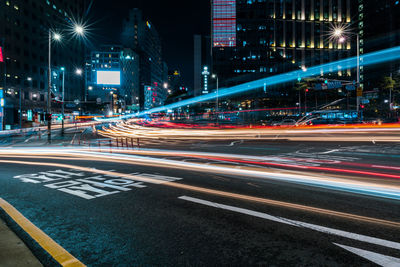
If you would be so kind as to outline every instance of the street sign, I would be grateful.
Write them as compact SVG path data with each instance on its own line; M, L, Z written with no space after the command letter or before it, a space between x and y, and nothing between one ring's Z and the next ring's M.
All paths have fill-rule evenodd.
M362 98L361 101L362 104L369 104L370 102L370 100L365 98Z
M70 103L66 104L66 107L69 108L75 108L76 106L76 105L72 103Z
M97 104L101 104L102 103L102 99L101 98L97 98L96 101Z
M337 89L342 88L342 86L343 86L341 81L330 81L332 82L326 81L326 82L319 84L315 84L314 89L317 90Z
M355 85L346 85L346 90L348 91L352 91L356 90L356 89Z
M362 97L363 95L363 90L360 86L358 89L357 87L357 97Z

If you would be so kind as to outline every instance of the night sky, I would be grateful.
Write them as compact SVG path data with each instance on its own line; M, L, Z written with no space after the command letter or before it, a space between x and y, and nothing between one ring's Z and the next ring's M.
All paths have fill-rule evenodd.
M163 58L167 62L169 69L180 69L186 86L193 87L193 34L202 34L209 35L210 23L210 1L206 0L195 1L191 0L177 0L173 1L159 0L137 0L133 1L121 0L94 0L93 8L90 13L90 17L89 21L94 24L89 27L92 29L91 42L95 44L119 44L123 19L127 16L129 9L136 7L141 9L145 17L149 19L156 28L159 33L162 40L163 48Z

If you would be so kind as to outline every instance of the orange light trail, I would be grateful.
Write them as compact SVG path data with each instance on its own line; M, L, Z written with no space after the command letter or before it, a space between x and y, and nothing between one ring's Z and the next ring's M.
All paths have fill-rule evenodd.
M351 220L361 221L366 223L370 223L393 227L400 228L400 222L386 220L363 216L341 212L309 206L280 201L246 195L234 193L194 186L187 185L174 182L168 182L161 185L163 185L176 188L193 191L225 197L260 203L275 206L298 210L305 212L310 212ZM159 182L158 180L146 177L134 176L128 174L106 171L90 168L75 165L55 163L31 162L7 160L0 160L0 163L13 164L20 164L38 166L45 166L72 169L88 172L121 177L138 181L157 183Z

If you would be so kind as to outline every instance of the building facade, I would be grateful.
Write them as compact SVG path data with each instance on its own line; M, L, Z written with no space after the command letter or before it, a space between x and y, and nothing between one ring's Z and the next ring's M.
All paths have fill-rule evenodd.
M42 123L46 109L48 78L47 74L48 66L48 48L49 30L54 32L59 31L65 38L58 43L53 40L52 59L52 82L54 95L60 94L60 69L65 67L65 91L66 99L81 99L84 83L82 78L73 74L76 68L83 68L84 58L84 44L81 38L70 38L66 36L70 33L75 22L74 18L82 18L86 11L86 0L73 0L69 1L55 0L32 0L28 1L18 0L0 0L0 44L2 48L3 62L0 62L1 74L0 89L3 90L5 115L4 125L17 125L20 117L19 109L21 105L24 124ZM56 113L60 106L56 104L54 108Z
M91 52L89 60L87 63L87 73L89 73L87 83L89 100L104 103L111 103L110 101L115 98L120 101L127 110L138 110L139 104L140 87L139 78L139 57L132 49L124 47L120 45L103 45L97 50ZM108 109L112 109L111 105Z
M400 46L400 2L396 0L384 0L380 1L366 0L358 0L358 20L357 27L360 43L359 50L360 48L361 61L364 54L393 47ZM388 63L375 66L365 67L361 67L360 72L360 79L361 85L366 90L370 90L377 86L378 84L384 76L392 76L400 74L400 62L388 62Z
M141 110L145 108L146 98L146 88L153 86L158 93L158 95L166 95L164 85L167 81L168 77L168 71L166 63L162 60L162 54L161 41L159 35L154 26L149 20L145 19L141 10L135 8L130 11L128 18L124 20L122 35L122 43L124 47L130 48L139 55L140 61L140 83L141 89L139 93L139 102ZM157 102L157 105L164 102Z
M221 80L233 80L232 84L248 81L288 71L294 69L304 68L333 61L350 56L352 52L352 40L347 40L342 44L328 37L334 25L338 25L345 28L350 27L353 21L352 0L235 0L213 0L212 5L212 13L213 73L217 73ZM348 78L352 75L351 71L346 69L335 75ZM234 77L245 77L235 81Z

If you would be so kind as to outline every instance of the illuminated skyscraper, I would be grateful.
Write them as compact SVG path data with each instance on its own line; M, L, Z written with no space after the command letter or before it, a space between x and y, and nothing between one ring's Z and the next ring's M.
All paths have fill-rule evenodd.
M126 47L130 48L139 55L140 59L140 85L141 87L139 97L140 108L144 110L145 104L145 91L149 88L155 88L156 94L164 96L166 95L166 89L162 86L167 81L168 71L166 63L162 60L162 50L160 37L154 25L147 19L144 16L140 9L135 8L130 11L128 16L124 21L122 35L122 44ZM160 101L154 101L159 105Z
M213 24L213 47L236 47L236 0L213 0L213 12L212 16Z
M232 83L245 81L276 74L285 71L307 67L324 63L351 56L352 46L352 40L348 39L341 43L329 37L331 29L334 25L350 30L353 17L357 10L352 10L352 0L250 0L222 1L213 0L212 6L213 58L213 72L218 74L222 81L231 79ZM345 68L335 75L348 77L353 73ZM239 77L246 77L239 81L234 78Z
M364 54L400 45L400 1L394 0L382 0L378 1L372 0L358 0L358 21L356 29L360 37L360 51L361 59ZM397 62L387 62L389 63L363 68L360 69L360 78L361 84L366 90L370 90L374 87L378 86L383 76L391 76L400 73L400 64Z

